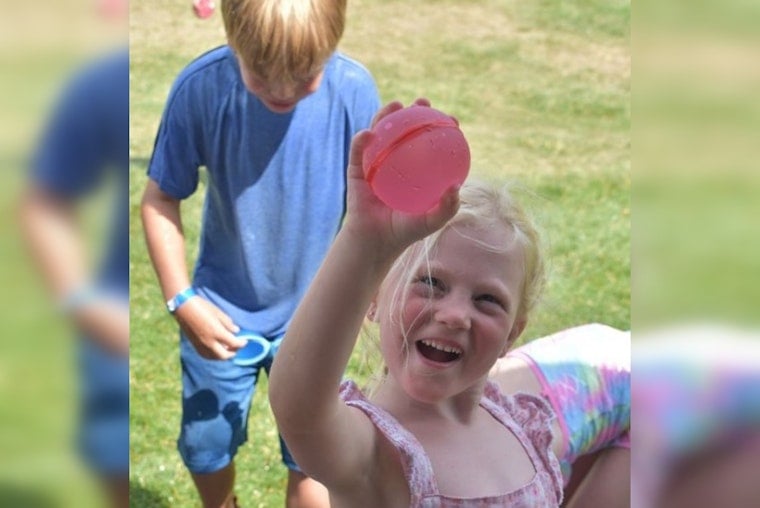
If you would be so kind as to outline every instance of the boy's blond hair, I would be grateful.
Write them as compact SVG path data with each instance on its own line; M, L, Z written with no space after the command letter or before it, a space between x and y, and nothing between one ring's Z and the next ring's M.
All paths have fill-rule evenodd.
M222 13L229 45L238 55L247 68L258 77L266 81L280 83L290 83L309 79L316 75L336 48L343 34L345 22L346 0L222 0Z

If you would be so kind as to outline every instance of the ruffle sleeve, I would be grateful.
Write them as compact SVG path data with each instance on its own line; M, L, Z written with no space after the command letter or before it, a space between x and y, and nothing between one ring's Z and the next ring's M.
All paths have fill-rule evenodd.
M519 393L512 395L504 394L494 383L488 383L484 394L486 398L491 400L503 409L523 431L534 448L538 459L549 476L557 498L561 502L563 494L563 480L558 459L552 449L552 422L556 419L556 415L548 402L539 397L524 393Z

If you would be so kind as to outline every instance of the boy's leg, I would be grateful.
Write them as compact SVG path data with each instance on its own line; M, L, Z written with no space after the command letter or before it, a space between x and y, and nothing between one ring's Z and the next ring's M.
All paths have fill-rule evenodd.
M234 507L234 493L235 471L234 460L238 447L247 440L247 421L251 402L255 389L260 365L240 367L231 361L208 360L200 356L186 337L182 336L180 341L183 393L181 432L178 441L178 449L185 465L190 472L203 504L204 508Z
M288 481L286 499L286 508L330 508L328 491L322 484L310 478L299 471L288 469Z
M235 467L233 462L227 466L220 470L215 472L202 474L192 473L192 477L202 501L204 508L235 508L234 497Z

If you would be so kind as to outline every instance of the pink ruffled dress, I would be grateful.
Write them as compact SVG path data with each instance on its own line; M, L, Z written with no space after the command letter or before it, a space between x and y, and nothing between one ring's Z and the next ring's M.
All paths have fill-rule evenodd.
M347 405L358 408L368 415L375 426L398 451L411 495L409 508L445 508L478 507L487 508L504 507L527 508L558 507L562 498L562 479L558 461L550 449L552 438L550 424L554 417L552 410L544 400L528 394L504 395L493 382L487 384L481 404L484 408L516 436L527 452L536 472L532 480L518 489L496 496L468 499L446 497L439 492L430 461L420 442L389 413L371 403L352 381L345 381L341 387L340 396Z

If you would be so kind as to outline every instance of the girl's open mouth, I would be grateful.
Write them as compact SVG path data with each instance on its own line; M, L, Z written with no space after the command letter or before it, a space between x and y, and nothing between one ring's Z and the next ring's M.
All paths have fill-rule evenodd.
M454 346L444 344L428 339L423 339L416 342L416 347L419 353L425 358L431 361L439 363L449 363L458 360L462 355L462 350Z

